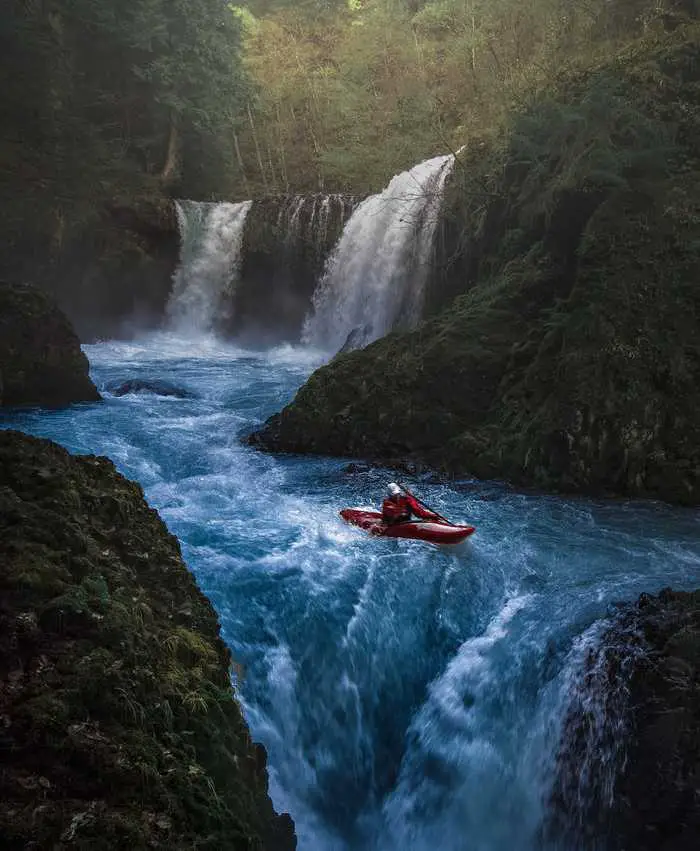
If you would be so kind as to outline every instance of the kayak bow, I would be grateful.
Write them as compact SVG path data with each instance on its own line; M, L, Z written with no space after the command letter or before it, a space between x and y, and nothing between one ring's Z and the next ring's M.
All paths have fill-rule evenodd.
M338 513L348 523L363 529L372 535L394 538L403 538L419 540L437 544L458 544L475 532L475 526L460 526L436 520L412 520L390 524L383 520L380 512L351 508L345 508Z

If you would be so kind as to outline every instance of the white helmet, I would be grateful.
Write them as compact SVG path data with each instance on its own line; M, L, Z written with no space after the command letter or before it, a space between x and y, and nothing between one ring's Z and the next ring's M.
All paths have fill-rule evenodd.
M387 491L390 496L395 496L401 494L401 489L398 484L392 482L387 485Z

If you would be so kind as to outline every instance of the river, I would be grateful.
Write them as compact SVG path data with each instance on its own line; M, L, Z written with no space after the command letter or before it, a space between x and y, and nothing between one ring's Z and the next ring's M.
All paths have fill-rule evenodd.
M389 473L373 469L347 473L348 460L264 455L246 446L241 437L289 401L322 356L310 348L285 346L263 352L247 351L204 337L189 339L161 333L130 342L107 342L85 347L98 389L132 378L166 380L194 394L186 399L147 394L105 395L104 403L51 411L36 410L6 414L1 424L55 440L75 452L108 455L125 475L140 481L150 502L181 541L185 559L219 614L223 634L242 670L237 686L253 736L268 748L272 798L278 810L288 810L296 821L300 851L527 851L538 847L564 714L588 650L596 645L616 602L669 585L681 590L700 586L700 522L696 513L651 502L599 501L523 493L501 484L466 480L444 484L428 476L408 482L430 504L453 520L474 523L477 533L457 548L440 548L417 542L374 539L342 523L337 512L343 506L379 504Z

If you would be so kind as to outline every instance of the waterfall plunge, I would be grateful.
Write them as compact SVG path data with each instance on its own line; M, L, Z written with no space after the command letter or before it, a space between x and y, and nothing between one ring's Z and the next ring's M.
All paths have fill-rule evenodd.
M397 328L411 328L420 318L435 234L445 183L454 163L454 155L431 158L394 177L383 192L365 199L353 212L327 264L313 297L313 313L306 319L302 339L309 344L336 352L347 343L355 347L364 345Z
M234 291L240 266L240 251L246 218L252 202L228 203L211 203L182 201L176 203L181 239L181 260L174 277L173 289L167 308L168 326L181 333L190 334L208 333L213 329L218 318L225 314L231 302L225 298Z

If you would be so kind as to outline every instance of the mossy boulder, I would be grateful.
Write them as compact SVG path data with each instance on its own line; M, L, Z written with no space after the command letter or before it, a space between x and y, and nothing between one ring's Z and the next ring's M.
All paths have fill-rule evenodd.
M252 742L230 683L231 656L219 635L216 614L182 561L178 542L145 501L140 486L120 476L107 458L72 456L56 444L11 431L0 431L0 744L3 770L0 774L0 847L10 849L219 849L287 851L297 846L290 817L276 815L268 796L265 750Z
M568 74L497 132L471 143L459 161L445 201L445 221L453 233L449 275L440 282L434 277L429 303L454 302L409 334L392 334L361 351L341 355L312 375L290 406L270 420L252 440L269 449L420 461L452 473L499 477L545 489L647 496L688 504L700 502L700 96L700 28L690 25L632 46L610 63Z
M0 406L29 406L59 407L75 402L96 401L101 398L88 374L89 365L74 331L66 317L45 293L29 285L10 284L0 281Z

